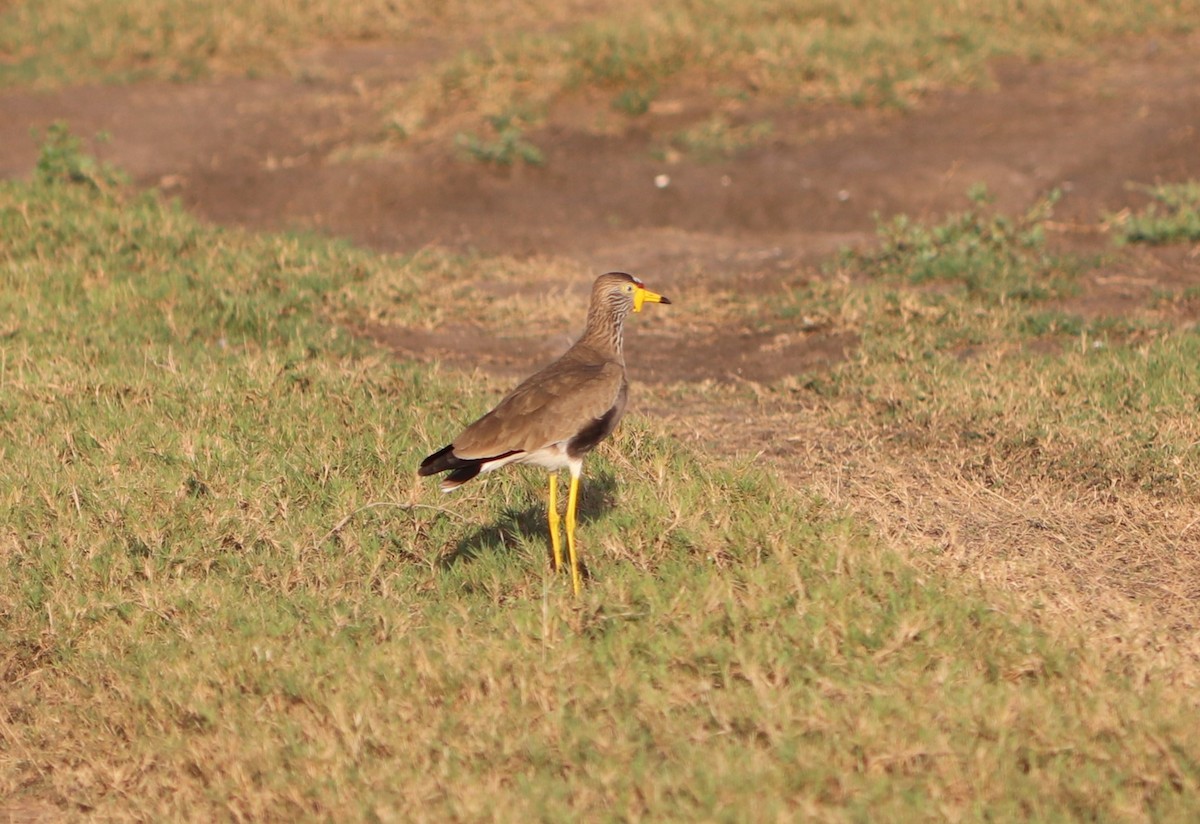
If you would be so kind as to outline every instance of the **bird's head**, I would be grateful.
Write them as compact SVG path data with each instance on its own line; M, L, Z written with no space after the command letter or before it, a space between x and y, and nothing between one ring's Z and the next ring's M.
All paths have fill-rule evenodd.
M623 315L629 311L640 312L644 303L654 303L671 304L670 300L664 296L648 290L640 279L630 274L619 272L610 272L599 277L594 285L593 294L593 301L599 298Z

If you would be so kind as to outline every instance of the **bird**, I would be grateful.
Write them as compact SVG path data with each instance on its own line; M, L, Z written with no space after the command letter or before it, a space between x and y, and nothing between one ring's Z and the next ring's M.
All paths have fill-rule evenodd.
M645 303L671 304L669 298L648 290L640 278L624 272L608 272L597 277L592 286L584 332L562 356L521 382L492 409L469 425L449 444L423 459L418 470L419 477L448 473L439 481L442 492L450 492L483 473L514 464L529 464L549 469L548 522L555 571L561 571L563 563L558 506L558 472L566 467L570 474L565 523L573 592L578 598L582 587L575 532L578 495L584 457L613 432L626 411L628 391L623 345L624 323L630 312L639 313Z

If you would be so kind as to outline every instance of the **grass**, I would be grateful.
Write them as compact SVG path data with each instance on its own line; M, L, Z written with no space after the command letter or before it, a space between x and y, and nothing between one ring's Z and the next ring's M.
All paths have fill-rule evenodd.
M789 328L801 316L814 327L858 340L849 360L832 370L758 389L752 402L793 447L778 448L787 471L849 508L943 573L968 573L1010 592L1038 613L1063 615L1102 638L1121 636L1119 656L1151 638L1194 655L1200 569L1191 550L1200 486L1200 433L1195 416L1200 340L1194 325L1194 290L1185 283L1145 294L1145 304L1115 317L1098 313L1085 294L1110 271L1136 271L1140 258L1129 248L1081 257L1059 251L1047 238L1048 202L1017 218L994 213L979 196L975 207L930 225L902 218L881 226L878 248L842 256L824 277L797 285L789 298L750 308L770 327Z
M1194 0L1132 4L1109 1L1080 5L1048 0L1019 3L994 0L981 4L920 0L830 5L827 1L736 0L643 4L614 0L600 5L516 0L506 3L333 2L329 0L277 0L236 6L212 1L181 3L176 0L22 0L0 14L0 85L128 81L149 78L184 80L225 74L308 73L306 53L320 43L399 42L436 39L445 44L445 55L422 69L414 82L373 77L371 91L392 140L449 139L461 134L478 134L489 119L523 112L534 126L568 98L600 97L619 118L645 118L655 99L678 96L706 118L760 101L793 105L822 101L904 107L932 89L987 83L987 62L1001 54L1034 60L1067 55L1082 59L1091 46L1133 34L1189 32L1200 23L1200 5Z
M648 9L616 3L609 12L560 31L509 36L450 58L419 82L393 93L392 118L408 134L439 134L467 122L516 108L549 113L558 101L582 95L603 96L616 109L636 118L650 110L651 99L677 95L705 114L764 100L794 105L815 101L904 107L933 89L985 83L987 61L1001 54L1037 59L1068 54L1078 56L1083 45L1130 33L1192 30L1200 20L1200 8L1193 2L1153 4L1136 8L1110 3L1077 7L1053 2L1013 5L1004 1L972 6L923 0L832 7L821 0L797 4L762 0L730 0L718 3L671 2Z
M730 157L762 144L772 137L773 127L770 121L759 121L746 124L733 124L726 118L718 115L697 125L681 131L671 139L670 144L680 152L700 161L715 160Z
M848 265L861 266L877 277L902 280L911 284L946 282L963 284L968 295L993 302L1039 300L1063 292L1063 287L1054 288L1043 285L1061 263L1046 251L1044 223L1060 195L1053 191L1016 220L989 209L990 197L985 188L976 187L967 194L974 205L966 211L948 216L941 224L930 226L915 222L902 214L879 226L880 248L865 255L848 254Z
M183 3L176 0L23 0L6 4L0 15L0 85L29 84L48 88L65 83L128 82L147 79L186 80L232 74L276 74L296 69L297 54L322 42L403 41L461 30L517 31L558 22L577 12L579 4L516 0L501 5L473 2L430 4L412 0L357 0L353 4L326 0L271 0L235 6L216 0Z
M1161 647L1113 652L990 591L904 559L873 529L815 491L796 491L757 462L722 460L673 439L667 427L634 418L588 465L581 536L593 578L580 602L547 568L540 472L502 474L448 499L412 476L417 460L488 403L492 386L387 357L347 337L331 319L416 319L479 276L480 266L449 257L382 258L313 236L258 236L206 226L153 196L134 193L55 129L33 182L0 184L0 317L16 318L0 331L0 737L0 797L41 803L58 815L149 819L732 819L915 820L935 818L1191 820L1200 783L1195 698L1175 656ZM821 420L853 415L878 435L917 429L931 449L969 420L998 451L994 473L1045 470L1057 456L1077 454L1119 469L1117 490L1175 465L1179 495L1194 495L1195 334L1020 363L994 359L986 386L941 350L926 358L887 317L888 304L828 296L827 310L863 323L866 353L832 378ZM911 268L892 258L866 290L898 288ZM964 284L961 299L990 314L1011 305ZM1042 427L1041 453L1022 445L1019 421ZM1106 437L1128 431L1127 448L1109 454ZM916 313L903 326L937 325L933 317Z
M1200 240L1200 183L1193 180L1181 183L1157 185L1146 189L1152 201L1138 213L1128 213L1110 218L1117 226L1117 238L1119 242L1161 244Z
M519 119L512 116L497 116L488 119L492 138L481 137L473 133L460 133L455 140L463 151L476 160L499 166L511 166L518 162L536 166L544 164L544 156L536 146L524 138L523 132L517 122Z
M921 432L922 448L935 451L966 439L978 441L978 453L1027 462L1024 471L1052 474L1065 483L1155 487L1178 500L1196 500L1200 493L1200 430L1191 424L1200 377L1194 366L1200 339L1191 325L1170 317L1083 315L1073 310L1073 300L1090 271L1111 262L1053 251L1045 236L1055 199L1054 194L1015 219L992 211L985 191L975 190L973 207L930 226L901 216L879 227L879 245L873 251L844 253L827 279L809 284L775 309L785 318L804 310L860 337L857 359L836 371L822 389L830 397L854 401L854 414L874 414L880 426ZM1148 302L1172 301L1162 295L1149 295ZM1180 286L1178 298L1187 301L1187 290Z
M986 189L974 188L969 194L973 206L930 226L901 214L877 226L878 246L868 251L846 251L829 270L830 278L808 284L774 307L773 312L784 318L816 312L830 322L862 336L863 355L888 360L911 353L956 357L968 347L1014 340L1078 336L1085 324L1063 308L1078 290L1078 276L1088 263L1056 252L1047 245L1045 225L1058 195L1053 192L1017 218L995 212ZM851 279L870 278L867 288Z

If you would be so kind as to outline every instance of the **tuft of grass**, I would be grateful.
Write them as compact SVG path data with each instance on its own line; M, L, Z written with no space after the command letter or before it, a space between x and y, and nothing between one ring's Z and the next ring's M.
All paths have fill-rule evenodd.
M81 140L71 133L66 123L58 120L47 129L35 168L35 174L43 184L50 185L57 183L85 183L97 189L108 190L128 183L119 171L108 164L100 163L93 157L83 152Z
M862 334L864 350L883 358L906 357L913 352L958 352L967 347L1009 339L1080 334L1080 320L1059 308L1078 290L1076 283L1085 262L1055 253L1046 245L1045 226L1058 196L1053 191L1024 214L1015 217L995 212L986 189L977 186L969 193L973 206L931 225L900 215L877 227L879 246L869 251L844 251L836 264L834 280L810 285L776 309L784 311L794 302L796 310L824 305L826 312L840 314ZM848 277L871 279L871 288L847 290L835 273Z
M750 461L724 462L635 417L588 465L581 532L592 577L581 601L546 568L542 472L499 475L447 499L411 475L419 457L488 404L486 385L387 357L348 339L329 319L406 312L402 289L419 295L434 264L469 282L464 261L381 258L316 237L258 236L206 226L156 198L56 173L0 186L0 316L21 319L0 336L0 712L0 797L52 805L65 815L150 819L481 818L724 818L752 808L763 817L921 819L932 809L963 817L1193 818L1200 784L1195 698L1156 651L1134 668L1116 664L1079 636L1050 633L956 579L919 571L853 518ZM60 142L47 148L47 167L87 166Z
M510 166L519 163L537 166L543 165L545 161L544 155L538 147L526 139L515 115L498 115L487 119L493 136L491 139L480 137L473 133L460 133L456 139L458 146L470 157L478 161L499 166Z
M1187 181L1182 183L1161 184L1145 190L1153 200L1141 211L1109 217L1109 221L1117 226L1116 240L1121 243L1137 243L1162 244L1200 240L1200 181Z
M1026 214L1014 219L990 209L991 198L985 187L975 186L967 193L974 206L965 211L948 216L942 223L927 227L902 214L876 226L881 248L868 254L847 253L847 264L857 266L876 277L899 278L913 284L940 282L961 283L970 295L996 301L1046 299L1052 292L1038 282L1047 280L1056 263L1046 250L1044 225L1060 195L1054 191L1033 206Z
M633 87L624 89L613 98L612 107L616 110L635 117L646 114L654 100L659 96L659 90L656 84L651 84L646 87Z
M760 121L744 124L733 124L727 117L716 115L706 121L679 132L671 140L672 147L701 161L728 158L762 144L771 138L774 130L771 121Z

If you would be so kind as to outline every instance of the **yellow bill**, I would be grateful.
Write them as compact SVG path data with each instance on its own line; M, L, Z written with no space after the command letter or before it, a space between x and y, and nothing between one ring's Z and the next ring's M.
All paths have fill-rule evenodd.
M643 304L647 302L655 303L670 304L671 302L668 298L637 285L635 288L633 308L634 313L640 312Z

